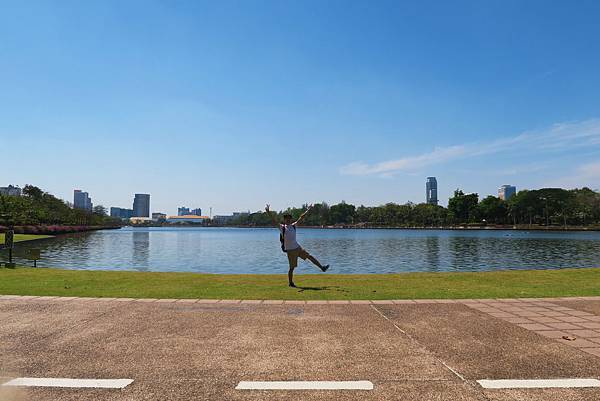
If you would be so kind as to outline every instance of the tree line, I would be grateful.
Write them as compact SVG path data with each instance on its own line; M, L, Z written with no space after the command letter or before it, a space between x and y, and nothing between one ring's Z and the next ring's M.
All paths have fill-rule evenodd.
M72 208L68 203L32 185L26 185L22 191L22 196L18 196L0 195L0 225L5 227L18 226L58 225L81 226L94 226L111 225L116 224L114 220L107 216L107 211L105 207L97 204L91 212L85 210Z
M447 207L423 203L415 204L410 202L405 204L388 203L380 206L356 206L343 201L334 205L323 203L315 204L313 209L305 218L303 224L310 226L403 227L442 227L494 225L560 226L587 226L600 224L600 193L587 188L568 190L557 188L544 188L535 190L521 190L507 201L494 196L488 196L480 200L477 193L466 194L458 188L449 200ZM233 219L229 224L245 226L266 226L271 224L270 216L263 212L256 212ZM305 211L308 205L297 208L289 208L278 213L278 219L282 219L283 214L288 213L297 218Z
M403 227L450 227L468 225L587 226L600 225L600 193L587 188L568 190L557 188L544 188L535 190L521 190L506 202L492 195L480 200L477 193L466 194L458 188L449 200L448 207L426 204L415 204L410 202L405 204L388 203L380 206L356 206L345 202L329 205L324 202L314 205L313 209L305 218L303 224L311 226ZM107 216L107 209L101 205L95 206L92 212L73 208L66 202L32 185L28 185L23 188L23 196L0 195L0 226L29 226L52 225L92 226L118 225L120 222ZM251 226L266 226L271 224L270 216L261 211L246 215L242 215L230 221L230 225ZM307 205L278 212L278 217L281 221L283 213L288 213L297 219L309 205Z

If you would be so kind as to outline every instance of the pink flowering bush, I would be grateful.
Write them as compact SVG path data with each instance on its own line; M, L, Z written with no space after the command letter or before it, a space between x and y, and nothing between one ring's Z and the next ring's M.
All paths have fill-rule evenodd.
M38 231L38 227L34 226L24 226L23 229L24 233L29 234L38 234L39 230Z
M101 229L111 227L97 226L85 226L79 225L75 226L57 225L50 225L46 226L42 225L36 226L29 225L27 226L15 226L13 231L17 234L34 234L57 235L71 233L76 233L89 231ZM4 226L0 226L0 232L5 232L9 228Z

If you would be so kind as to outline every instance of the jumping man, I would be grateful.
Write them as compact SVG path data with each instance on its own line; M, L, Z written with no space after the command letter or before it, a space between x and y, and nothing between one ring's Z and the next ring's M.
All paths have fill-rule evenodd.
M308 212L312 209L312 205L299 217L297 221L292 222L292 215L288 214L284 214L284 224L279 224L270 212L270 206L267 204L265 209L271 218L273 225L279 226L280 232L283 239L282 244L282 250L287 253L289 264L288 278L290 287L296 287L293 281L293 274L294 270L297 266L299 257L304 260L309 259L312 263L318 267L324 272L328 270L329 265L323 266L319 261L300 246L296 240L296 230L297 226L302 220Z

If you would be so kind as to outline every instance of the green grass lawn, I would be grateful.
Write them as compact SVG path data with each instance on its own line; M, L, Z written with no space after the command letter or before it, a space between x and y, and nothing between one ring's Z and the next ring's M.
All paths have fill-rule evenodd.
M22 234L14 234L14 239L13 237L14 242L18 242L32 240L47 238L51 238L52 236L48 235L44 235ZM4 244L5 237L5 233L0 233L0 244Z
M0 269L0 294L99 297L168 298L269 299L333 300L358 299L411 299L545 297L570 296L600 296L600 268L582 269L507 271L474 273L429 273L349 275L322 274L318 275L298 275L295 280L299 288L288 288L286 275L222 275L187 273L167 273L133 272L19 268L15 269Z

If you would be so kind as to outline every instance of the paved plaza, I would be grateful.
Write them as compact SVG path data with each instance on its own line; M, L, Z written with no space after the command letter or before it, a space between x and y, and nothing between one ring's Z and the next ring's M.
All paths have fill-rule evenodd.
M600 400L600 298L581 298L433 301L272 301L105 299L0 296L0 400L384 400L579 401Z

